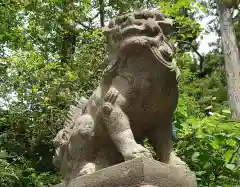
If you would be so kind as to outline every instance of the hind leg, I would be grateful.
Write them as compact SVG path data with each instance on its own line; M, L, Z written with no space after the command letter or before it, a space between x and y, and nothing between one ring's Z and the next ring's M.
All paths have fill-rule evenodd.
M164 118L160 118L161 120L161 124L158 125L149 132L149 137L152 143L156 153L156 155L162 163L169 163L170 159L170 155L172 151L172 131L171 118L166 118L166 117Z
M169 164L169 165L177 167L181 167L187 170L190 170L185 162L183 161L177 156L176 155L173 150L170 155Z
M163 119L162 117L161 123L153 129L150 133L150 139L152 142L157 156L161 162L174 166L181 167L188 169L188 168L185 162L182 161L174 152L172 148L172 119L171 117Z

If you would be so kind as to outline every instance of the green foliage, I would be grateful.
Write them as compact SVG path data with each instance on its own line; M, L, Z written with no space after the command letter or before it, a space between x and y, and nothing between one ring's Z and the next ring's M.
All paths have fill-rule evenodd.
M41 173L37 172L26 163L28 163L26 160L24 161L19 157L14 160L14 161L9 163L8 161L11 156L6 153L5 151L1 150L0 155L0 183L2 187L16 186L17 187L44 187L51 186L51 184L55 184L61 182L60 177L56 174L54 175L50 172ZM15 164L15 162L19 162L17 161L21 160L23 164Z
M161 11L168 17L173 19L174 23L173 24L174 29L175 27L175 32L171 33L171 38L173 42L178 42L178 49L180 52L184 52L186 50L190 50L192 46L196 46L196 38L199 36L202 29L200 25L196 20L195 15L201 11L199 10L204 10L203 6L198 2L196 2L193 0L181 0L171 1L163 0L165 1L160 1L159 5L161 6L160 11Z
M192 65L193 61L189 55L185 53L182 57L177 55L177 62L181 68L182 76L180 80L180 97L177 109L175 113L175 118L174 125L178 128L177 135L178 140L174 146L178 155L186 162L193 171L195 171L198 179L198 185L203 187L208 186L230 186L237 185L239 181L239 173L240 169L239 162L240 158L239 154L240 148L240 122L230 122L230 112L227 107L226 102L227 97L225 81L220 79L225 79L221 75L221 65L210 73L205 78L199 79L194 72L189 71L188 67Z
M240 167L239 163L240 157L239 153L240 149L240 134L239 130L240 126L240 123L228 121L229 116L224 113L226 111L222 111L221 114L215 113L214 116L202 118L189 118L184 122L180 124L181 126L178 132L178 142L176 145L178 155L184 160L185 160L192 170L195 171L198 179L198 186L230 186L237 185L239 181L239 175Z
M160 2L144 0L138 1L125 0L104 2L104 7L100 7L102 1L62 1L58 0L38 1L26 1L5 1L1 3L0 10L0 94L0 186L7 187L25 187L30 186L34 187L51 186L60 182L61 178L58 172L52 164L53 146L51 141L63 124L65 114L71 104L80 96L88 97L97 85L105 66L103 62L105 50L105 40L98 26L102 17L105 22L111 17L143 7L153 7ZM160 1L161 11L174 20L174 26L175 30L170 37L177 45L176 60L181 70L180 95L178 107L176 111L174 124L178 129L178 141L175 145L177 152L197 174L200 186L225 186L234 185L239 176L238 174L239 168L236 163L240 155L236 152L239 146L239 124L228 121L226 82L223 67L223 60L222 55L216 51L207 54L204 58L204 76L200 78L198 74L199 64L188 53L192 47L198 48L196 40L202 30L196 19L196 13L205 9L198 3L192 0L177 0L175 1ZM143 144L155 154L147 140ZM216 115L206 116L211 112ZM237 30L239 24L235 21Z
M0 123L0 151L6 153L7 157L1 158L0 177L0 186L50 186L60 182L60 178L55 168L52 163L53 149L52 140L58 131L62 126L65 114L69 106L80 96L89 96L97 83L104 67L103 61L104 51L104 39L102 33L98 30L87 29L80 25L85 21L89 19L90 1L85 1L78 3L69 3L65 1L48 1L44 2L26 1L17 2L13 1L5 1L0 8L1 25L0 28L0 43L2 51L0 58L0 90L1 94Z
M6 56L7 52L6 47L11 47L9 48L14 49L25 48L25 47L27 43L27 39L25 35L24 36L23 22L23 18L20 12L21 12L23 5L23 1L19 2L14 0L13 1L7 0L0 2L0 57Z
M62 126L65 114L69 105L74 103L75 99L80 96L89 96L96 85L102 72L104 65L102 63L104 51L104 40L102 34L97 30L93 32L85 32L80 36L83 43L76 47L79 52L75 56L75 60L68 64L63 64L57 61L46 61L43 56L35 52L25 52L18 54L13 54L10 58L2 59L3 68L8 72L2 75L5 84L1 84L0 89L5 94L1 96L7 101L10 94L15 94L16 99L12 101L10 100L6 110L1 110L0 131L1 129L0 144L0 150L7 150L7 153L11 155L8 162L12 163L15 159L24 158L20 161L18 160L16 166L10 165L18 172L14 174L20 178L7 186L13 186L17 183L20 186L31 186L30 182L20 183L23 179L22 172L28 168L32 168L30 172L37 173L35 178L28 179L34 181L36 177L36 182L32 186L40 186L44 182L43 178L50 178L46 181L49 185L60 181L50 179L55 177L55 168L52 163L53 149L51 141ZM3 169L3 173L8 173L8 170ZM29 172L26 177L33 176ZM90 48L93 53L88 53ZM39 179L39 185L37 182Z

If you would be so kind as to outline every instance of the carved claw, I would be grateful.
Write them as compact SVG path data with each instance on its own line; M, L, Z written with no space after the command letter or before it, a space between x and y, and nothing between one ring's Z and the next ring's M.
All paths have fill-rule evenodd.
M127 150L125 154L123 155L125 160L126 162L126 160L130 160L136 158L142 157L153 158L152 155L149 150L148 150L141 145L140 144L136 144L136 145Z
M110 115L113 109L113 105L111 103L107 102L106 102L103 107L103 114L106 115Z
M110 102L108 103L114 104L119 94L118 90L115 88L113 87L112 86L106 94L104 98L105 103L106 102Z

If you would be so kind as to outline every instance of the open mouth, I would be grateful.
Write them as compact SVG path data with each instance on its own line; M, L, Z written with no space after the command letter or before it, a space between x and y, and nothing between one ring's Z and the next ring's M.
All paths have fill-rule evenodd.
M162 30L156 24L152 25L145 24L139 25L132 24L124 27L119 30L121 37L121 39L125 39L130 37L139 36L156 37L159 33Z
M124 50L126 49L131 50L133 46L138 47L142 47L148 45L158 47L162 38L163 33L161 29L157 23L155 22L150 22L145 21L140 24L123 24L124 26L119 28L119 33L120 39L119 37L120 45L120 50Z
M138 26L130 26L132 27L125 28L122 32L120 43L120 51L132 50L135 48L139 48L147 46L152 47L152 46L157 47L161 44L162 36L162 34L160 33L149 32L142 28Z

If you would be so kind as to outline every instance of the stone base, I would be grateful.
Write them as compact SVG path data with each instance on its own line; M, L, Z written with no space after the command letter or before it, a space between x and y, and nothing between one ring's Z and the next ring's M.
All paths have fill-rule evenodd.
M128 161L97 171L92 174L82 176L72 180L68 187L197 187L196 181L195 174L190 171L185 171L181 168L170 166L152 159L144 158L139 158ZM64 187L64 183L53 186L55 187Z

